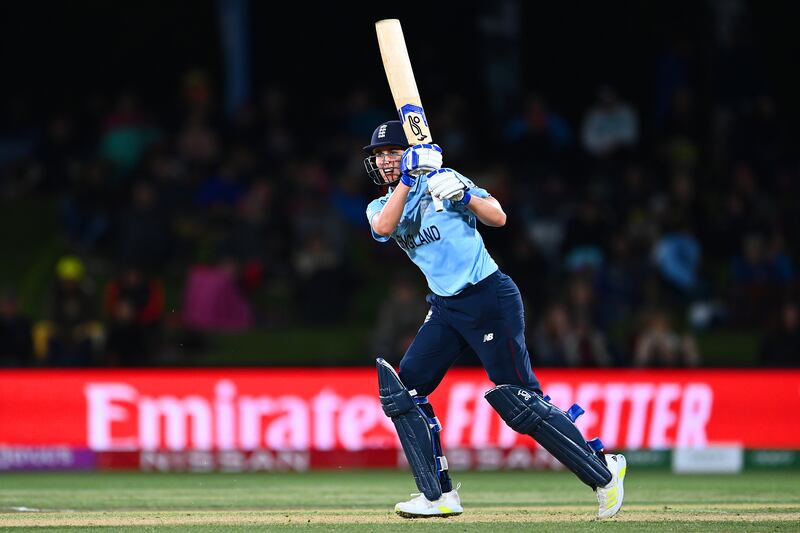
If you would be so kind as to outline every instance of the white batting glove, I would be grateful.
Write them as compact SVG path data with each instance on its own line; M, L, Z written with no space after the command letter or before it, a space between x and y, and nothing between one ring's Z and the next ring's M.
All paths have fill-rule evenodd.
M417 176L424 174L440 169L443 161L441 148L435 144L420 144L412 146L404 151L401 161L401 173L410 175Z
M457 174L451 169L444 168L427 175L427 181L429 189L432 195L442 200L449 200L455 202L467 203L471 197L468 191L470 187L459 178Z

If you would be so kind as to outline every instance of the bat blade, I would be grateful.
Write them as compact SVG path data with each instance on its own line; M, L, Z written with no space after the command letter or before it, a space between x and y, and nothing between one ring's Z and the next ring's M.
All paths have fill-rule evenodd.
M396 108L403 125L407 141L411 145L433 142L428 122L421 101L401 25L399 19L386 19L376 22L375 27L384 68ZM443 206L441 200L433 197L436 211L443 211Z

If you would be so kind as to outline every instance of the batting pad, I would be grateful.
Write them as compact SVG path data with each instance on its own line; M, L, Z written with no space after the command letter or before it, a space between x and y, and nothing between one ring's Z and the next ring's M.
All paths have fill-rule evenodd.
M385 414L391 418L394 424L418 488L429 501L438 500L442 495L432 437L427 419L423 414L391 365L381 358L377 358L377 365L380 400Z
M530 435L543 447L574 473L586 484L594 488L607 485L611 480L612 476L606 465L587 443L581 433L567 414L535 393L512 385L500 385L485 393L485 398L511 428L520 433Z

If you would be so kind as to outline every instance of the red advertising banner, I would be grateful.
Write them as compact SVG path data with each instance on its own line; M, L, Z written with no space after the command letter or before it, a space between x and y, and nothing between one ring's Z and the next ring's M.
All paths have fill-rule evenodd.
M0 372L0 447L59 446L103 452L140 451L202 451L251 450L341 452L400 447L391 421L384 416L377 397L377 381L374 369L289 369L44 370L10 370ZM748 448L800 449L800 370L693 370L689 371L585 370L545 369L537 372L546 394L563 410L578 402L587 412L577 422L587 438L600 436L608 449L657 449L737 444ZM482 397L492 386L481 369L453 368L430 399L444 427L442 435L445 447L478 449L534 447L533 441L510 430Z

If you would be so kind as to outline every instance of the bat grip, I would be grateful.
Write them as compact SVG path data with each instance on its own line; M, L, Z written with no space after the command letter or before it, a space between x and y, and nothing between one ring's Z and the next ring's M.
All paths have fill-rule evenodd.
M411 174L417 177L427 174L429 172L436 170L436 168L430 167L422 167L411 172ZM442 200L436 197L431 194L435 209L438 213L444 211L444 206ZM429 193L430 195L430 188Z
M437 212L441 212L444 210L444 206L442 200L432 195L432 199L434 204L435 209Z

